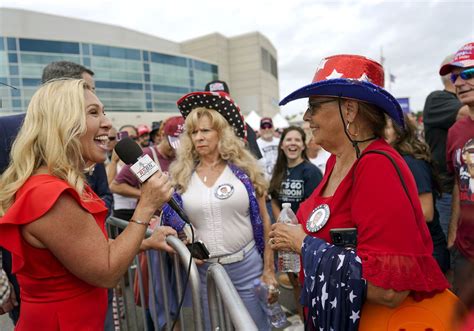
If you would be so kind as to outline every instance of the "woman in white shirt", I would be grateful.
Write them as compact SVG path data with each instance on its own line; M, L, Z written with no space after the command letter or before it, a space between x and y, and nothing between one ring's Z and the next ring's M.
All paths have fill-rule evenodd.
M180 139L180 148L177 152L177 160L170 166L170 173L178 193L174 198L180 203L195 229L196 240L202 240L209 250L211 258L199 266L202 297L205 314L206 329L210 328L207 303L206 271L211 264L217 262L223 265L257 326L259 330L270 330L270 324L253 290L253 281L260 278L269 285L277 286L274 269L273 253L265 244L268 240L270 221L265 205L265 193L267 184L256 160L245 147L244 142L246 135L245 125L239 109L225 92L195 92L184 96L178 102L178 107L185 118L185 130ZM164 207L162 220L179 231L184 227L184 223L170 208Z

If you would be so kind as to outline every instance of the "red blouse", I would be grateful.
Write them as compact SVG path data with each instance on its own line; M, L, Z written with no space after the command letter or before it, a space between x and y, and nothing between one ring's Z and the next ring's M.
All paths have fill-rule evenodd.
M12 270L16 275L20 286L21 302L21 310L20 319L15 330L103 330L107 305L107 293L105 289L95 287L81 280L68 271L54 255L48 250L34 247L24 240L21 232L22 226L33 222L48 212L62 194L66 193L71 195L80 206L92 214L97 224L106 237L105 226L106 209L104 202L87 186L82 199L71 186L62 180L50 175L36 175L29 178L17 192L14 203L0 220L0 245L12 253Z
M375 154L369 154L361 159L357 167L353 166L337 188L333 196L323 198L321 194L335 165L336 158L333 154L327 162L326 171L322 181L309 198L301 204L296 216L309 235L330 241L329 229L334 228L345 228L356 227L358 231L357 255L362 259L363 277L376 286L397 291L411 290L414 297L421 300L450 287L432 255L433 249L431 238L422 211L414 179L408 167L400 155L383 140L379 139L370 144L364 152L370 150L381 150L386 152L397 162L409 192L410 199L414 205L413 209L400 181L395 168L386 156ZM310 233L306 228L306 222L314 208L322 204L329 204L330 214L329 219L325 226L316 233Z

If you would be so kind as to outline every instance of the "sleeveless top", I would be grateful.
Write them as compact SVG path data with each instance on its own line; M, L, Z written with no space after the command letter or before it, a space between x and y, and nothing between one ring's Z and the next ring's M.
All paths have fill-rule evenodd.
M20 286L21 306L20 319L15 330L99 330L103 329L107 304L107 290L93 286L83 281L68 271L54 255L47 249L33 247L23 237L21 232L22 226L33 222L47 213L63 193L70 194L82 208L91 213L106 238L105 221L107 211L104 202L87 186L82 197L66 182L56 177L46 174L32 175L17 192L14 203L0 219L0 245L12 253L12 272L16 274Z

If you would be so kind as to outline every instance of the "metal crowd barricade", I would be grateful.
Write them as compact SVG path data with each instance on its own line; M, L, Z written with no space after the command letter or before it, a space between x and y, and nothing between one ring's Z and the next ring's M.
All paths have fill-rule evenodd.
M256 326L239 295L222 265L215 263L208 268L207 275L207 283L209 307L212 330L227 331L232 331L234 326L236 330L249 331L257 330Z
M138 256L135 256L135 264L128 268L127 274L129 287L127 288L126 276L122 278L120 285L122 292L121 297L114 289L114 298L115 302L120 303L120 298L124 301L123 307L118 307L118 316L115 320L116 329L131 331L140 330L153 331L148 328L147 322L147 318L145 309L138 309L134 301L134 268L138 276L138 285L140 297L140 301L144 307L145 289L143 283L143 277ZM166 237L167 242L177 253L173 257L177 286L177 300L180 301L183 293L183 282L186 279L181 279L181 268L187 271L190 257L190 253L181 240L173 236ZM199 274L194 260L191 265L188 284L192 296L193 326L195 331L201 331L204 329L203 324L203 317L200 296L200 283ZM152 315L157 317L160 309L164 311L166 322L166 330L170 330L173 323L170 313L169 306L169 298L166 290L163 290L163 307L157 307L155 303L155 291L149 291L153 299L149 308ZM128 224L128 222L114 217L110 217L106 220L110 238L115 238L119 233L119 229L124 229ZM164 262L165 252L158 252L161 254L159 270L162 276L168 274L167 266ZM148 262L148 276L150 289L153 285L153 280L155 276L152 271L150 264ZM181 309L179 317L182 330L188 330L189 321L185 326L185 320ZM165 277L161 277L161 288L166 289L170 286L166 282ZM124 309L124 320L120 315L120 308ZM152 230L147 230L145 237L151 236ZM159 327L155 321L154 329L159 331ZM141 312L141 322L138 317L137 310ZM146 252L148 261L150 261L149 252Z

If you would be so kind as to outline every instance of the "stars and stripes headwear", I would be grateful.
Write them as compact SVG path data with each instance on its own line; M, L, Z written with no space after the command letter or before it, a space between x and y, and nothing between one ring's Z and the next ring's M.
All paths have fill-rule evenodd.
M396 98L384 89L384 71L382 66L378 63L365 57L357 55L335 55L323 59L316 70L312 83L301 88L291 93L280 102L280 105L284 105L291 101L312 96L324 96L348 98L362 101L376 106L383 111L402 127L404 127L403 111Z
M222 115L233 128L237 136L245 140L246 140L247 134L246 124L238 106L228 94L224 92L193 92L183 96L177 101L177 105L183 117L185 118L190 114L193 109L201 107L215 110Z

